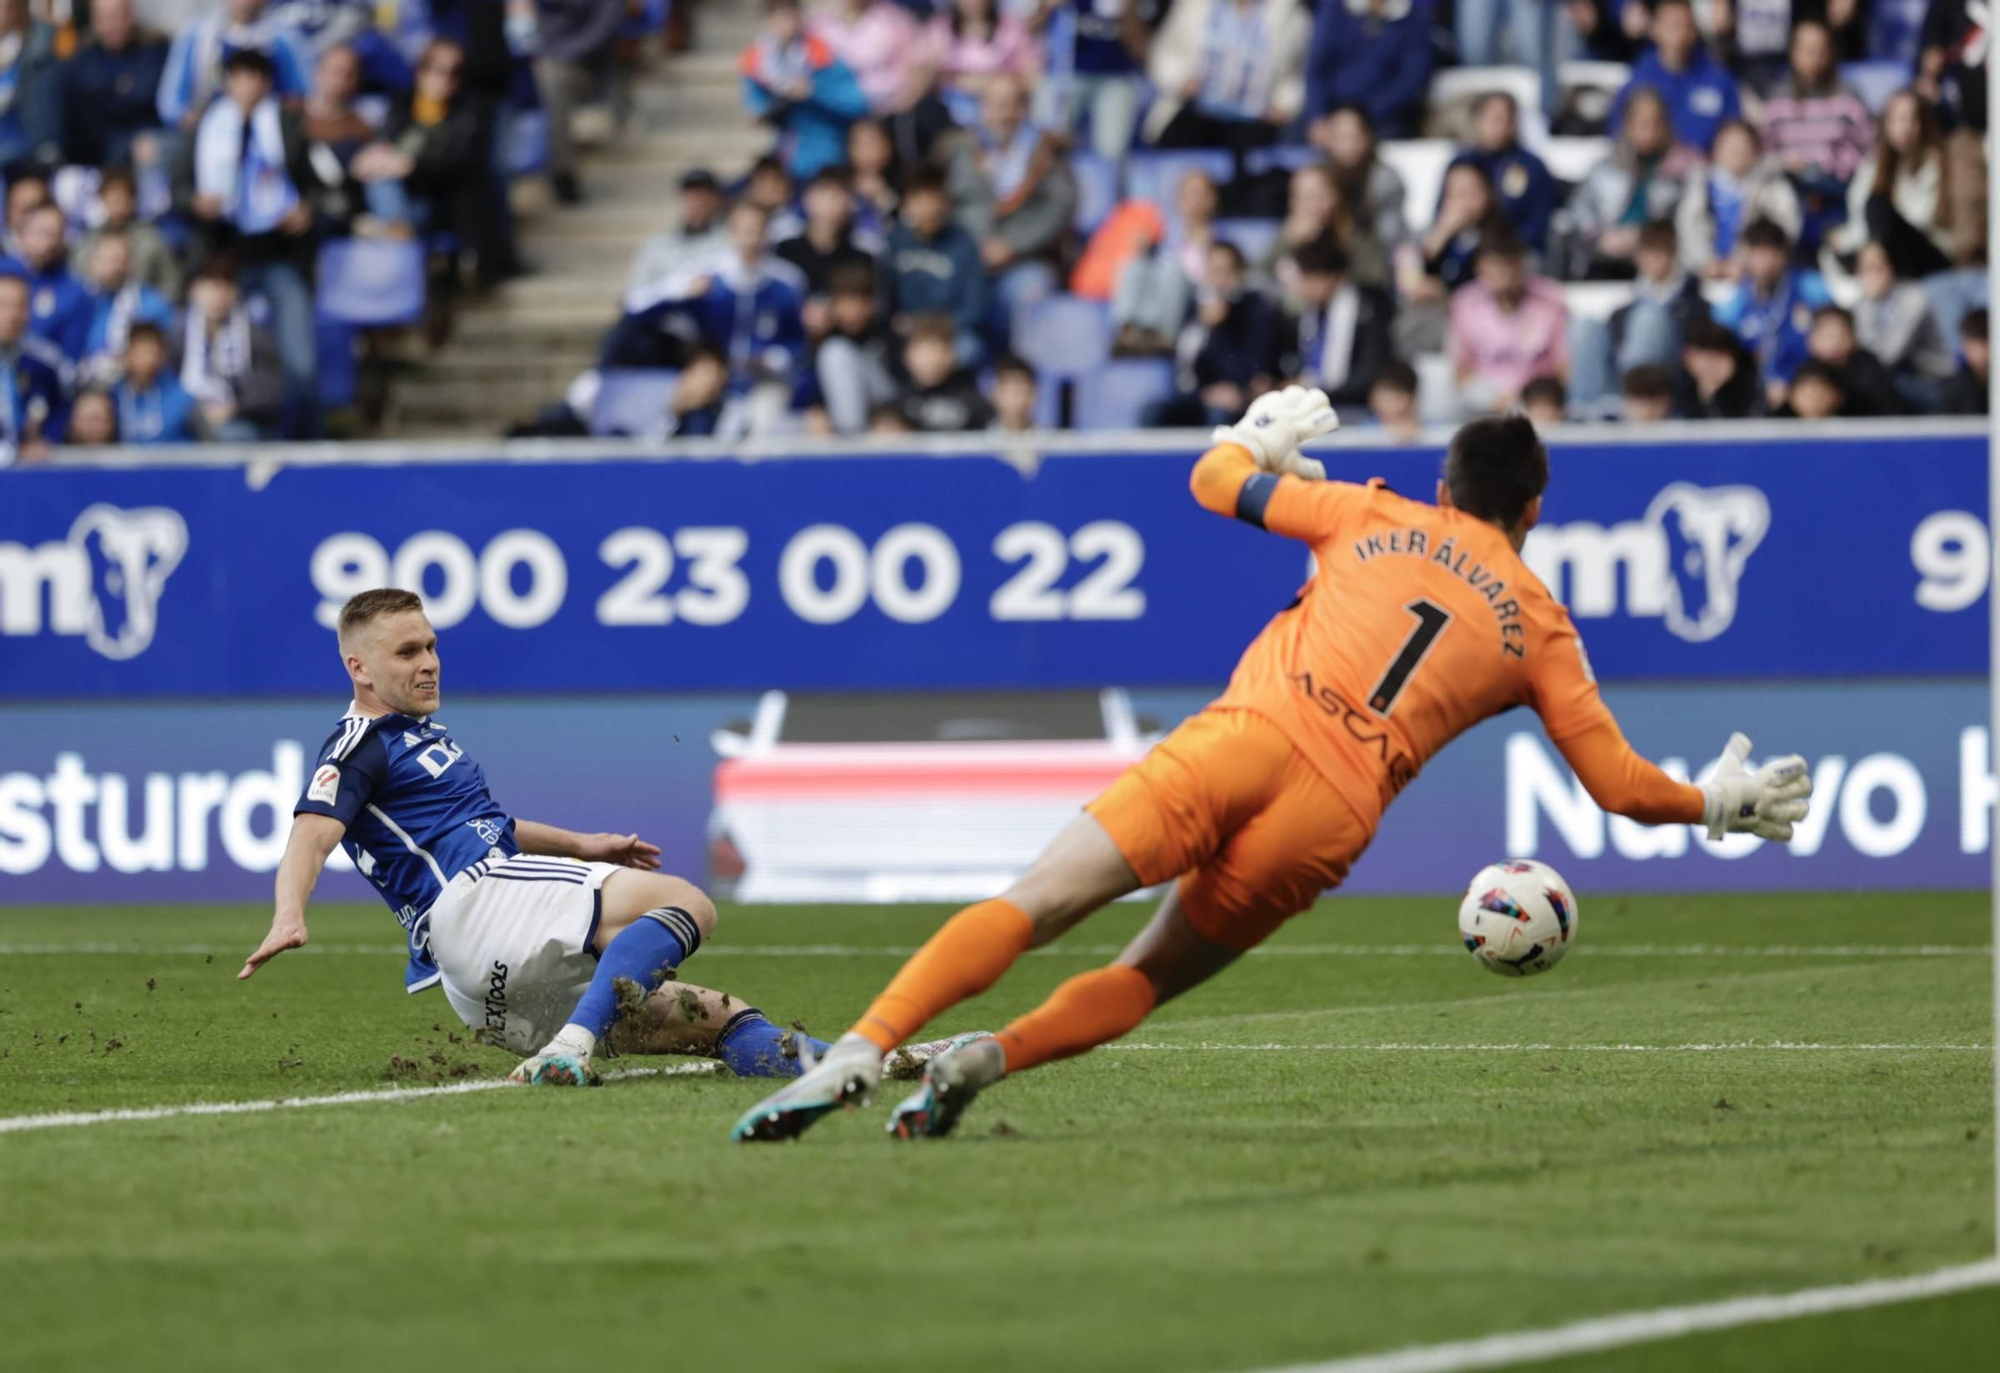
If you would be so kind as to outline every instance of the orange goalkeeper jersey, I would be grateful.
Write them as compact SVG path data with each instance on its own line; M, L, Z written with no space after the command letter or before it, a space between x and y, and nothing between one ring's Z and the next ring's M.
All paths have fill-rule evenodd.
M1699 821L1704 806L1700 790L1672 779L1630 750L1601 696L1570 616L1522 561L1501 529L1478 518L1397 495L1378 482L1366 486L1258 473L1247 449L1223 443L1197 463L1192 486L1202 505L1309 544L1318 565L1296 602L1273 619L1246 650L1216 708L1249 710L1271 719L1369 825L1439 749L1482 720L1521 704L1538 712L1550 737L1603 808L1651 823Z

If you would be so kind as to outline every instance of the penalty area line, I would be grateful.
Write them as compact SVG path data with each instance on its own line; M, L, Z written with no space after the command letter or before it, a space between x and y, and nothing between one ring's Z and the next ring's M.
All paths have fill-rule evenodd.
M1914 1301L2000 1285L2000 1258L1910 1276L1592 1318L1547 1329L1512 1333L1262 1370L1258 1373L1463 1373L1671 1339L1695 1334Z
M496 1078L417 1088L394 1088L314 1096L223 1102L200 1102L161 1106L0 1117L0 1134L103 1124L152 1121L185 1117L246 1115L305 1108L400 1102L477 1093L516 1086L505 1078ZM716 1072L721 1066L707 1061L683 1064L617 1070L603 1074L604 1081L661 1076L684 1076Z

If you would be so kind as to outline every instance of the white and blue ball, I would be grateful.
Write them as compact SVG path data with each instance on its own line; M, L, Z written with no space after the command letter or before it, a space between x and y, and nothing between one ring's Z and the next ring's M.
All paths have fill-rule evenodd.
M1568 883L1550 866L1533 860L1510 860L1488 866L1474 876L1459 907L1459 929L1462 942L1476 960L1497 975L1524 976L1545 972L1559 963L1577 939L1578 903Z

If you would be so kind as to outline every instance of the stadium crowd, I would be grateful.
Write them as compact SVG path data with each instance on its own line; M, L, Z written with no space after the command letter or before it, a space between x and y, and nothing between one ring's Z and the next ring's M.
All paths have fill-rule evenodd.
M739 60L745 116L771 132L772 152L736 177L694 169L635 261L598 363L526 432L746 435L1196 424L1232 417L1262 389L1306 380L1393 434L1516 405L1543 421L1983 412L1987 377L1985 11L1971 0L753 0L760 27ZM571 114L594 93L619 109L633 41L687 15L686 0L0 0L0 173L5 179L0 348L13 379L0 414L0 463L36 460L56 444L319 437L343 429L372 325L421 323L443 338L453 295L517 275L509 180L544 171L559 203L580 199Z
M700 170L684 182L680 225L641 252L599 364L527 432L838 433L1202 424L1233 418L1261 390L1299 380L1325 387L1351 418L1412 438L1420 426L1518 406L1542 421L1861 416L1984 412L1987 370L1984 7L1955 0L761 0L761 29L739 59L746 115L771 131L773 150L733 184ZM603 400L617 386L653 387L639 406Z

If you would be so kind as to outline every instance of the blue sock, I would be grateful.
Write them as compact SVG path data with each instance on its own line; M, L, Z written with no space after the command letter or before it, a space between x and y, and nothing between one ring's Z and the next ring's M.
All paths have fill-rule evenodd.
M748 1008L734 1015L722 1028L717 1039L716 1054L737 1076L794 1078L802 1074L804 1067L802 1050L809 1051L815 1059L824 1054L830 1045L801 1032L781 1030L755 1008Z
M643 914L611 940L599 960L593 979L570 1017L570 1023L581 1026L600 1038L608 1032L618 1012L618 995L615 983L622 979L638 984L648 996L676 973L678 967L700 947L700 928L689 913L677 907L663 907Z

